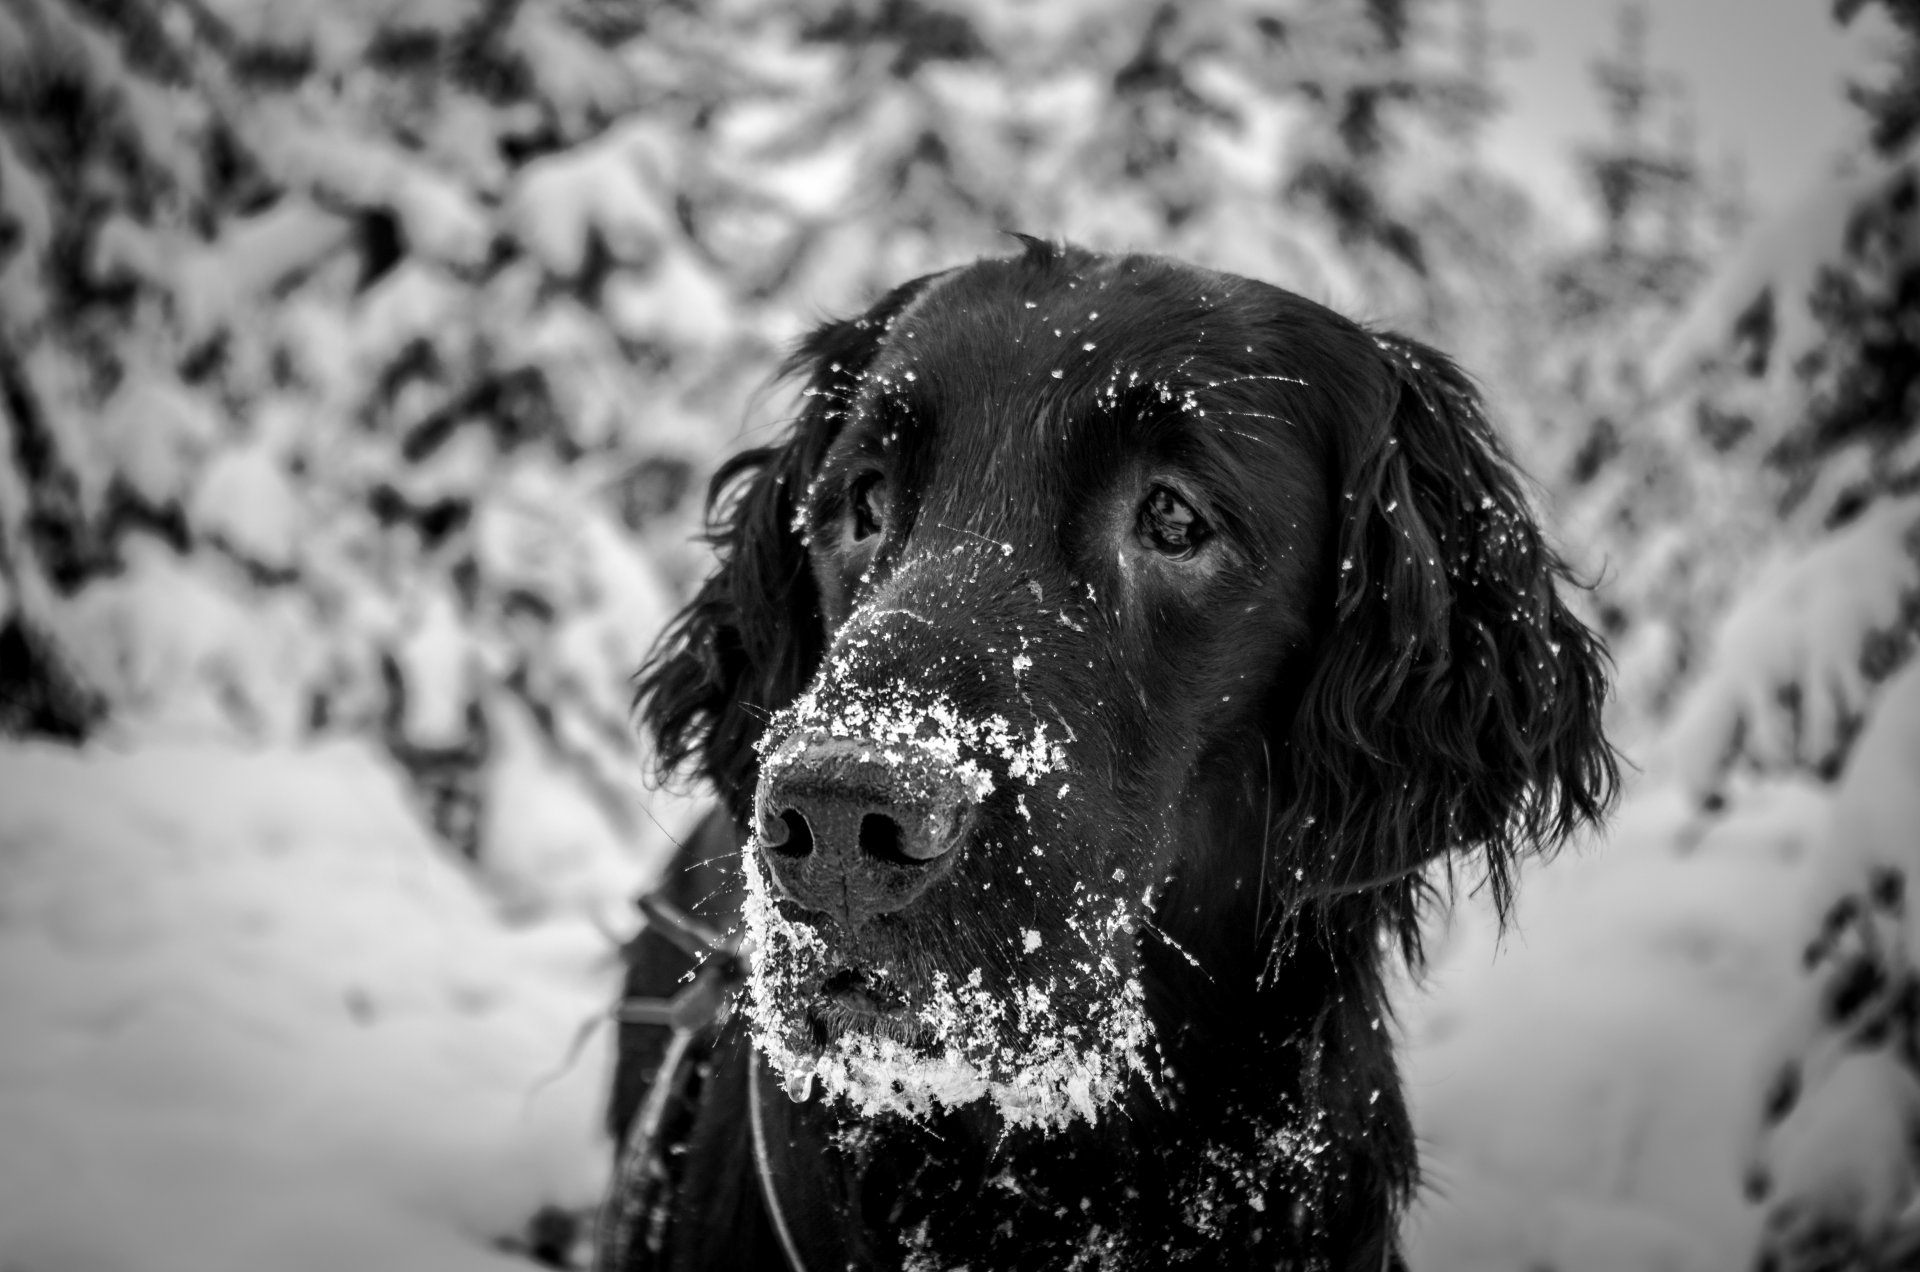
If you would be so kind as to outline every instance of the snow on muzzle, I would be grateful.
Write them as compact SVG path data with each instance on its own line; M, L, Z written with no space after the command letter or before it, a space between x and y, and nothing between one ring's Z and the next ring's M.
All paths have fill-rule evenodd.
M975 763L954 764L941 748L910 739L887 741L807 730L785 739L765 758L756 795L757 849L777 889L805 909L826 913L850 929L876 915L902 910L955 870L982 796L993 786Z

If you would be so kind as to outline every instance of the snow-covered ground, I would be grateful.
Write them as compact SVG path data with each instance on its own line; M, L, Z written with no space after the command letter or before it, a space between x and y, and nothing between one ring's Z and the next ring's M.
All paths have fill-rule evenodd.
M0 1267L21 1272L506 1267L515 1261L495 1247L541 1205L582 1206L595 1197L606 1161L596 1107L606 1075L605 1030L570 1050L616 989L611 935L570 910L519 927L419 829L396 775L356 744L248 752L208 743L84 750L10 743L0 756L0 1192ZM1429 1190L1410 1232L1416 1266L1432 1269L1736 1268L1746 1261L1757 1217L1737 1193L1770 1038L1797 983L1792 954L1806 929L1807 895L1833 799L1811 784L1779 783L1739 801L1737 816L1703 822L1674 786L1644 781L1611 835L1530 874L1516 931L1497 944L1489 917L1469 903L1438 938L1428 984L1401 993L1409 1086L1428 1160Z
M1485 911L1471 906L1458 917L1423 991L1401 994L1409 1097L1426 1156L1427 1190L1409 1233L1413 1266L1431 1269L1596 1272L1606 1269L1732 1269L1746 1266L1759 1218L1739 1191L1758 1116L1764 1057L1798 981L1794 954L1807 928L1803 896L1829 801L1810 786L1785 783L1743 803L1737 818L1705 823L1673 786L1647 786L1627 802L1608 841L1585 845L1526 878L1517 923L1502 942Z
M666 825L619 844L580 830L575 787L550 773L502 789L515 814L494 847L525 868L473 870L427 832L404 775L368 741L243 746L170 732L113 731L84 749L14 740L0 749L0 1272L198 1272L527 1266L514 1249L543 1206L582 1212L598 1195L608 1162L599 1126L619 941L633 923L627 897L663 864ZM1833 1216L1868 1234L1891 1222L1916 1191L1895 1124L1920 1122L1920 1089L1885 1047L1855 1039L1837 1047L1801 953L1829 906L1886 866L1913 876L1920 825L1920 664L1912 661L1848 710L1866 712L1838 782L1823 784L1754 750L1739 772L1687 762L1677 741L1718 752L1720 734L1675 724L1654 740L1610 831L1528 871L1514 925L1502 937L1482 898L1467 897L1432 935L1429 975L1397 992L1405 1071L1429 1185L1408 1228L1414 1266L1438 1272L1746 1269L1764 1215L1740 1190L1757 1163L1775 1180L1774 1224ZM1793 605L1758 625L1792 648L1814 648L1789 623L1849 625L1858 607ZM1770 1138L1759 1131L1763 1094L1783 1063L1803 1063L1802 1099ZM1896 909L1877 919L1896 968L1916 937ZM659 822L684 827L696 810L683 796L654 796ZM1774 658L1728 659L1721 670L1765 683ZM1701 812L1708 786L1724 791L1723 813Z
M1910 663L1886 684L1838 782L1828 787L1794 774L1740 778L1722 816L1699 813L1684 763L1645 774L1604 840L1532 872L1522 889L1517 926L1501 945L1485 912L1465 908L1444 940L1424 992L1402 994L1411 1105L1427 1151L1428 1189L1410 1230L1415 1266L1451 1270L1743 1269L1751 1266L1763 1212L1741 1196L1750 1175L1768 1178L1776 1241L1829 1225L1869 1239L1915 1223L1915 1179L1906 1144L1920 1120L1920 1094L1893 1046L1833 1017L1837 959L1807 955L1841 897L1864 897L1875 874L1913 876L1920 834L1920 663ZM1894 994L1914 943L1915 917L1895 903L1874 914L1860 950L1877 951ZM1784 1066L1795 1071L1798 1096L1778 1126L1763 1131L1760 1119Z
M606 1153L596 1131L607 1066L605 1030L569 1051L617 990L614 940L572 911L516 927L420 828L397 776L357 744L248 753L217 745L154 745L123 752L10 742L0 752L0 1234L0 1267L12 1272L314 1272L389 1268L431 1272L529 1265L495 1249L543 1205L586 1206L598 1195Z

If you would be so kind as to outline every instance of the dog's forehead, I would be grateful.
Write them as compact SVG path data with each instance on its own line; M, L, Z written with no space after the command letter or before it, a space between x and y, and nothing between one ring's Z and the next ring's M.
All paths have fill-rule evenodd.
M1336 430L1383 414L1390 382L1373 335L1322 306L1277 287L1156 257L1118 257L1071 251L1050 256L987 260L934 277L883 326L871 358L846 397L840 456L893 454L897 474L911 487L966 504L976 518L980 484L1038 494L1074 477L1082 486L1137 478L1136 464L1171 465L1215 492L1226 509L1263 533L1273 529L1252 508L1313 498Z
M1120 375L1156 382L1176 382L1200 373L1198 364L1229 349L1250 347L1257 291L1274 291L1251 281L1153 257L1075 256L984 260L937 276L890 323L867 377L870 391L885 392L917 384L934 391L977 390L1041 393Z

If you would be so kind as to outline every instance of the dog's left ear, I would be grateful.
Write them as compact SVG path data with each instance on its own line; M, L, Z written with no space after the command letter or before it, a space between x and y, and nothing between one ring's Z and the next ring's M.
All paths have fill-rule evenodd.
M1614 798L1618 765L1601 727L1607 660L1601 641L1566 608L1557 589L1571 584L1567 567L1543 540L1508 459L1466 377L1445 357L1412 341L1379 338L1389 405L1383 417L1342 430L1332 446L1340 515L1333 625L1295 716L1289 739L1294 795L1286 853L1337 892L1406 879L1421 863L1448 850L1484 849L1494 899L1505 914L1516 855L1555 847L1584 823L1600 819ZM1388 888L1411 950L1414 888Z

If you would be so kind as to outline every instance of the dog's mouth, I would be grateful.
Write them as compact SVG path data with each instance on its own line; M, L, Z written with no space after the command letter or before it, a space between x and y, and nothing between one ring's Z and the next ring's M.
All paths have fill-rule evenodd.
M807 1027L815 1045L823 1050L847 1034L869 1034L912 1047L924 1044L928 1030L913 1016L906 998L884 975L846 966L827 977L805 1011Z

